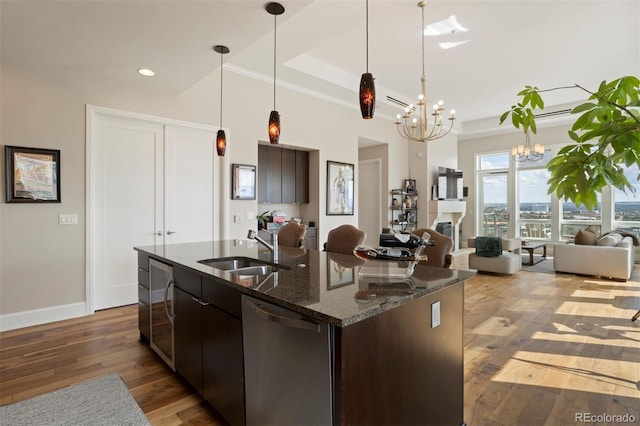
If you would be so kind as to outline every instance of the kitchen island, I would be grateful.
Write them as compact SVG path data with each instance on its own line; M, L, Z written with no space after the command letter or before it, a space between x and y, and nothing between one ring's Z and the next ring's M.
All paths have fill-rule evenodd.
M362 268L376 268L380 262L362 261L354 256L285 247L280 247L277 265L272 264L272 254L252 240L228 240L214 242L138 247L141 339L148 340L161 357L232 424L382 424L463 425L463 356L462 333L464 282L472 272L417 265L410 280L359 276ZM158 265L172 268L166 275L156 272ZM154 287L153 281L160 281L160 287Z

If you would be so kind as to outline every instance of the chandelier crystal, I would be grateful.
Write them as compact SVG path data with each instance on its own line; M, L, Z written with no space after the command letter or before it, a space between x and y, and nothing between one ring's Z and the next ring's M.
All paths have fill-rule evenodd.
M544 157L544 146L540 144L535 144L532 149L530 141L530 136L528 131L525 131L525 144L517 145L512 148L512 155L515 161L524 162L530 161L531 162L538 161Z
M421 28L422 38L422 65L421 90L416 106L411 104L406 107L403 114L397 114L395 124L401 136L410 141L425 142L438 139L444 137L452 130L455 118L455 110L451 110L447 119L451 122L445 131L444 102L441 100L434 104L430 115L433 116L433 123L430 129L427 117L426 79L425 75L424 22L424 12L425 2L421 0L418 4L422 12L422 24Z

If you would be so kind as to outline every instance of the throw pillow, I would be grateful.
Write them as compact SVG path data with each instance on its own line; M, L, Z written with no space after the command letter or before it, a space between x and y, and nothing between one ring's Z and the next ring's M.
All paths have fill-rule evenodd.
M604 236L600 236L596 241L596 245L601 246L616 246L623 239L622 235L615 233L611 233L609 234Z
M598 236L596 232L589 226L587 228L579 230L576 234L574 240L575 244L586 245L594 245L596 242Z
M502 239L498 237L486 237L482 236L476 238L476 255L484 257L496 257L502 255Z

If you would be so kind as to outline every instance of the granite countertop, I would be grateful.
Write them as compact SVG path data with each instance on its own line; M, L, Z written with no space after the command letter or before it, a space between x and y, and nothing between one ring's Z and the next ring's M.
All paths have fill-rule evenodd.
M249 276L234 275L199 262L200 260L215 259L240 256L271 262L272 254L255 241L238 239L218 241L137 247L133 249L188 268L207 276L218 278L220 282L251 296L273 303L323 322L342 327L350 325L474 276L471 271L440 268L417 264L410 279L394 278L359 277L361 269L366 268L363 273L381 268L384 273L399 272L404 265L393 262L362 261L355 256L280 246L277 272L257 278Z

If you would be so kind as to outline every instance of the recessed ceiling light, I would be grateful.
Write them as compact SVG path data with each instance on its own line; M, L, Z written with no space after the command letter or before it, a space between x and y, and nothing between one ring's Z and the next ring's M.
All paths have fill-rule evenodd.
M455 15L452 15L447 18L437 22L427 25L424 31L424 35L429 36L436 36L446 34L450 34L460 32L466 32L469 30L458 23Z
M153 70L146 68L142 68L137 70L139 74L143 75L144 76L150 77L155 75L155 73Z

